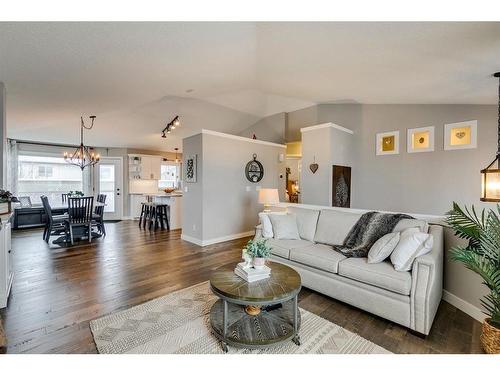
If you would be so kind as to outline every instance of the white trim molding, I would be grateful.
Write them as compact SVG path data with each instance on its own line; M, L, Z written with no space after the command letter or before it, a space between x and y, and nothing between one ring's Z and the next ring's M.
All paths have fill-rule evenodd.
M211 130L206 129L202 129L201 133L220 137L227 138L235 140L248 142L258 144L271 146L283 148L286 148L286 145L261 140L253 139L226 133L219 132Z
M354 130L353 132L352 130L336 124L329 122L330 123L325 123L307 127L301 128L300 131L301 133L309 131L317 130L325 128L332 128L345 132L349 134L354 134Z
M206 246L215 244L228 241L242 238L247 237L254 235L255 231L253 230L251 231L243 232L229 235L210 239L206 240L203 240L182 234L181 239L195 244L203 247Z
M443 295L442 299L470 316L480 322L483 322L487 316L477 307L466 301L447 291L448 290L443 290Z

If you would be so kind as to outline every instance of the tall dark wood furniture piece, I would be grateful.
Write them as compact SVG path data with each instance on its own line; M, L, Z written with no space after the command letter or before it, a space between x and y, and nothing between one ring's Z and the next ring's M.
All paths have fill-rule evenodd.
M71 243L73 246L74 242L73 229L76 227L84 227L88 232L87 232L89 244L92 239L92 230L91 232L92 224L93 204L94 196L89 197L76 197L74 198L68 197L68 221L67 221L70 234Z
M104 210L105 206L106 196L105 194L99 194L97 197L96 201L100 203L102 203L102 205L96 205L94 212L92 216L93 222L93 226L97 227L98 231L105 236L106 234L104 222Z
M275 262L269 261L267 265L271 268L271 274L269 278L251 283L245 281L234 273L235 264L229 264L216 269L210 279L210 285L212 292L220 298L212 307L210 313L210 321L215 336L221 341L224 352L228 352L228 345L237 347L254 349L270 347L284 341L291 340L296 344L300 345L299 331L300 327L300 314L297 296L301 289L301 279L299 274L289 266ZM252 314L247 313L246 306L251 306Z
M58 215L53 215L52 210L47 197L45 196L41 196L42 205L45 211L46 218L46 222L44 231L43 235L43 239L48 243L51 235L60 235L66 232L67 226L66 220L68 219L68 214Z

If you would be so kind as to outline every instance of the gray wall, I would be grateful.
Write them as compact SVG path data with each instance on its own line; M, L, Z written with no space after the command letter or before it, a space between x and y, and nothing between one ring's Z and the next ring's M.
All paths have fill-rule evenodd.
M6 92L5 85L0 81L0 156L0 187L4 188L8 186L6 179L7 175L7 151L6 136Z
M203 156L203 134L199 134L183 139L183 166L186 166L186 158L192 155L197 155L197 181L193 183L184 182L183 200L182 209L182 234L202 240L203 238L203 191L203 177L205 174L203 168L204 157Z
M239 134L240 135L248 138L252 138L254 133L257 139L276 143L285 144L285 134L287 118L287 113L282 112L264 118L260 120L256 123Z
M198 155L197 183L185 183L184 186L188 188L188 192L184 191L183 206L183 234L204 241L246 232L252 231L257 223L257 215L263 208L257 201L258 194L257 187L279 189L281 201L284 197L285 162L279 162L279 154L285 154L285 148L243 140L233 139L210 134L200 134L183 140L183 146L184 158L193 153ZM252 183L246 179L244 171L247 162L251 160L253 153L257 154L257 159L264 165L264 178L258 183ZM193 223L197 229L193 231Z
M331 206L332 186L332 165L337 165L350 166L354 168L354 160L353 135L331 127L307 131L302 133L302 163L301 186L301 203L308 204ZM309 167L315 161L319 166L317 172L313 174Z
M453 201L482 208L494 208L494 205L480 202L480 176L479 171L492 161L496 152L497 132L497 107L493 105L370 105L348 104L324 104L289 113L288 120L287 141L300 140L297 135L300 128L320 123L331 122L354 130L352 190L352 208L360 208L442 215L450 209ZM446 253L445 274L445 290L480 308L479 298L484 295L485 289L481 284L481 279L459 263L451 262ZM445 123L459 122L467 120L478 120L478 145L476 149L450 151L443 150L443 129ZM410 154L406 152L406 129L425 126L435 126L435 152ZM400 130L400 155L375 156L375 136L377 132ZM451 233L447 233L445 244L447 249L456 244L457 240ZM303 170L307 169L309 162L304 161Z

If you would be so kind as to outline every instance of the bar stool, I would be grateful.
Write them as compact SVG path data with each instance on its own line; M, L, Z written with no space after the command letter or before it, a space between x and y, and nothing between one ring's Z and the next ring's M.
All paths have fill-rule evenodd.
M156 204L156 215L155 219L158 220L160 225L162 229L165 229L165 225L167 230L170 230L169 217L168 213L169 209L169 205L167 204Z

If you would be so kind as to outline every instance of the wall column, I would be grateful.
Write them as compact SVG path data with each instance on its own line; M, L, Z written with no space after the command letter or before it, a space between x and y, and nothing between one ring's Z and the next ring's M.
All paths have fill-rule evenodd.
M4 83L0 81L0 156L0 187L4 189L7 185L6 176L7 178L7 149L6 126L6 91Z

